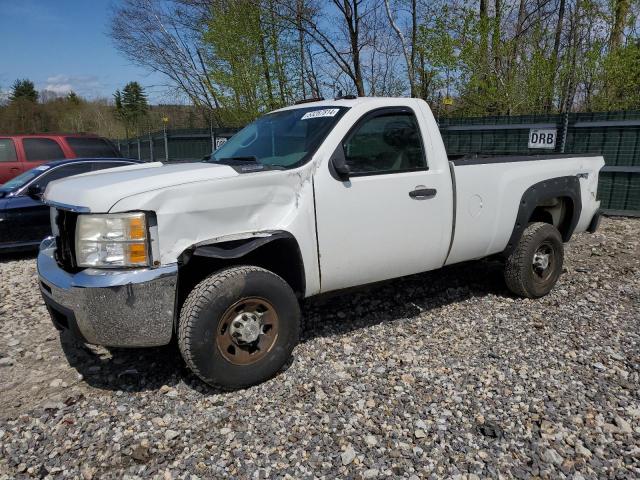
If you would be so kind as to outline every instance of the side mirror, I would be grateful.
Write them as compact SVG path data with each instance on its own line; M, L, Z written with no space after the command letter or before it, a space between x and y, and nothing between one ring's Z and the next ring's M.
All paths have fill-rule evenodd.
M351 172L349 166L345 162L343 158L335 156L331 160L331 164L334 170L338 177L342 180L348 180Z
M27 188L26 192L28 196L36 200L41 200L44 192L42 187L40 185L34 184L36 185L31 185Z

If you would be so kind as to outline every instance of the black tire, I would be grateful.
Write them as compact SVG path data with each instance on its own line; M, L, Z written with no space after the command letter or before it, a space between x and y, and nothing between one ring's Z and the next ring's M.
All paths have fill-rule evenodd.
M564 255L562 238L560 232L552 225L540 222L529 224L523 233L516 247L506 260L504 275L507 286L513 293L519 296L529 298L538 298L548 294L555 285L562 272ZM547 260L548 267L543 269L545 256Z
M300 308L296 297L290 286L279 276L262 268L251 266L238 266L214 273L202 281L190 292L181 309L178 328L178 342L181 353L188 367L207 384L228 389L236 389L258 384L274 376L288 360L299 339L300 329ZM277 329L271 331L268 348L260 349L255 346L263 340L256 340L254 344L244 343L238 344L236 338L231 333L231 324L237 326L236 320L227 320L235 315L242 315L246 307L241 304L246 300L247 304L262 302L272 318L269 307L274 310ZM247 364L246 358L257 353L259 359ZM260 333L260 339L268 337ZM259 306L253 309L258 313ZM246 361L236 360L243 357ZM221 332L227 332L229 338Z

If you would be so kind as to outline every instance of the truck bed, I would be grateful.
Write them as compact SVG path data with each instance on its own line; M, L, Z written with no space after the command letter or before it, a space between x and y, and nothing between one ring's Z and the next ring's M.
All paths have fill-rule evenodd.
M454 189L454 222L451 246L445 265L503 252L508 245L514 230L526 191L531 188L550 188L553 179L579 179L579 209L577 221L573 232L578 233L586 230L599 205L596 199L598 177L597 173L604 165L604 157L595 155L578 155L551 154L543 155L487 156L473 155L449 156Z

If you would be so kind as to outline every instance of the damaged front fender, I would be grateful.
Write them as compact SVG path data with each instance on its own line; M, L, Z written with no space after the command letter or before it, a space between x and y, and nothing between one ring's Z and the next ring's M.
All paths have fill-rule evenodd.
M269 232L257 233L258 236L249 237L242 239L223 241L219 241L215 243L201 245L194 248L192 256L196 256L221 259L238 259L267 244L279 239L295 240L293 236L287 232Z

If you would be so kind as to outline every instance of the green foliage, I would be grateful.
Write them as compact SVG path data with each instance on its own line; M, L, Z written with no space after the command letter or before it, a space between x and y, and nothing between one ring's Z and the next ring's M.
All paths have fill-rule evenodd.
M450 74L458 67L459 61L458 56L461 45L460 39L455 36L455 29L451 27L455 22L459 28L459 18L451 15L449 9L445 7L441 16L434 19L432 23L419 25L418 30L416 49L420 57L428 59L425 65L420 66L422 73L438 80L429 86L423 85L420 93L423 98L432 98L435 91L441 88L449 89L453 81Z
M640 109L640 40L635 41L608 54L604 59L601 72L602 90L597 93L590 107L594 110L613 110Z
M627 45L612 50L610 36L619 35L609 28L603 28L614 14L621 16L617 4L595 0L566 0L564 16L543 15L528 2L503 1L500 16L492 15L481 19L473 3L454 4L450 2L439 2L419 19L419 33L416 46L420 55L428 59L426 68L430 76L430 91L420 95L434 103L437 111L445 115L491 115L549 113L566 110L603 110L639 108L638 98L640 94L638 54L638 42L628 39ZM454 96L453 107L444 107L439 99L446 95ZM622 9L626 24L637 21L626 10ZM524 5L524 16L518 18L518 5ZM559 40L558 49L554 47L557 34Z
M223 106L237 111L238 116L236 120L241 123L256 117L264 105L260 101L264 92L264 81L260 58L261 33L259 8L252 1L219 1L214 7L216 14L208 23L204 39L211 49L211 55L215 60L211 62L209 75L221 88Z
M124 124L127 135L132 128L139 130L141 120L145 118L149 109L146 95L139 83L134 81L126 84L122 91L118 90L114 93L115 113L117 118Z
M25 100L34 103L36 103L38 99L38 93L35 89L33 82L27 79L17 79L12 86L12 90L10 96L10 100L13 102L20 100Z
M640 46L637 39L640 5L637 0L555 0L551 2L527 0L482 1L482 13L478 1L414 0L221 0L164 2L160 0L121 0L114 10L111 33L118 48L136 63L164 75L196 106L181 114L176 124L241 126L265 112L301 99L357 90L370 95L414 95L431 102L438 116L529 114L587 110L640 109ZM133 81L113 95L114 107L86 102L72 92L64 99L43 91L39 96L30 80L16 80L8 104L0 107L0 114L13 129L28 131L62 126L73 130L97 128L133 134L140 133L143 127L162 127L159 118L166 108L150 110L142 87ZM90 121L90 112L97 115L96 122Z
M208 75L216 89L216 95L220 102L220 109L217 113L222 123L228 125L244 125L264 112L284 105L291 89L284 71L286 65L293 66L283 42L282 28L277 25L267 9L261 6L261 3L250 0L214 0L211 6L212 16L206 24L206 28L202 36L203 43L207 50Z

